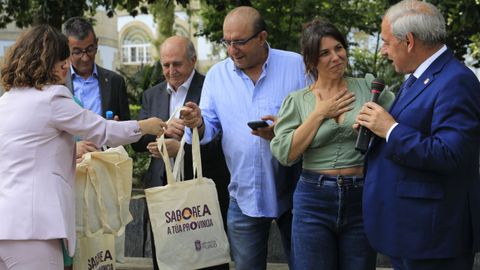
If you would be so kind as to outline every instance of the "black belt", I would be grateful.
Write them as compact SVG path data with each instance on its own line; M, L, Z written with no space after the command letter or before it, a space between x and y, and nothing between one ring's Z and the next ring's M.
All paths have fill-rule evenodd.
M359 176L350 176L338 175L336 176L326 175L304 169L302 174L308 177L307 181L304 177L304 181L317 183L317 184L325 186L363 186L364 182L364 178ZM312 178L316 178L314 182Z

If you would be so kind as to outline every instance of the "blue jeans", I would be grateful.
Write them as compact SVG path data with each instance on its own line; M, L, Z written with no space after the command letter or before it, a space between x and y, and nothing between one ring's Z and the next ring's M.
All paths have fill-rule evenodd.
M231 250L231 254L235 263L235 270L266 270L267 260L268 241L271 223L274 219L262 217L251 217L242 213L235 199L231 197L227 217L227 223L228 237ZM290 258L291 234L291 211L289 210L276 220L282 239L284 249L287 258Z
M321 269L332 270L336 269L349 270L353 269L360 270L375 269L376 261L376 254L369 244L364 232L362 214L362 204L363 178L340 178L330 177L304 170L297 185L294 195L293 209L292 242L293 270L310 270Z

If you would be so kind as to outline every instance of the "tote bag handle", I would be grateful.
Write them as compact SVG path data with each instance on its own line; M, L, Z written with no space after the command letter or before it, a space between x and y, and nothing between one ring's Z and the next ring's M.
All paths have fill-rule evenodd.
M185 133L180 142L180 146L175 159L173 171L172 170L168 153L165 141L165 135L163 134L157 138L157 146L160 153L164 162L165 169L167 178L167 184L172 184L178 181L183 181L183 173L184 149L184 145L186 140ZM193 176L199 179L203 178L200 148L198 129L194 128L192 131L192 154ZM181 107L176 109L172 116L168 119L167 124L169 124L176 114L185 108Z
M99 234L104 233L105 229L110 229L108 230L113 231L108 225L106 221L107 220L105 207L103 201L101 197L101 193L98 189L98 187L94 184L97 180L96 174L92 168L87 168L87 179L85 182L85 189L83 198L84 212L82 217L84 226L84 234L88 237L92 237ZM88 221L89 211L89 191L88 185L91 184L96 195L97 201L98 206L100 210L100 219L102 224L102 228L98 231L92 232Z

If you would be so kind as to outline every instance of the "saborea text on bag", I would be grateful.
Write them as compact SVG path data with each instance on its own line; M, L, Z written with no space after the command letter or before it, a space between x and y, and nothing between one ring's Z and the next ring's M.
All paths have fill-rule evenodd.
M186 207L182 209L179 209L165 212L165 222L168 224L174 222L176 223L172 225L167 228L167 234L170 235L180 233L186 231L194 230L213 226L213 222L211 218L205 216L211 216L211 213L207 204L202 205L204 206L199 205L191 207Z
M105 250L105 252L103 251L98 252L96 255L88 260L88 270L96 269L101 270L107 270L114 269L113 264L113 258L111 254L110 250ZM98 268L99 265L107 260L112 261L112 263L107 265L103 265L99 267Z

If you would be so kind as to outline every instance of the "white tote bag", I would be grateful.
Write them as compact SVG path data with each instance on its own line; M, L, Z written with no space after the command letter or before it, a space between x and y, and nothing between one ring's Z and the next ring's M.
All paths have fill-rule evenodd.
M73 265L74 270L116 270L115 253L115 240L114 235L110 234L98 234L87 237L80 237L77 243L77 250L75 254Z
M81 219L84 226L81 234L77 233L78 239L73 264L73 270L82 270L86 269L91 270L101 270L105 269L114 270L116 269L116 262L115 238L112 233L105 233L106 228L102 227L93 234L88 220L91 218L89 213L94 213L93 211L89 211L92 207L88 199L91 198L90 192L94 191L94 197L99 197L99 191L94 189L90 190L88 187L91 183L90 179L82 182L84 186L82 190L84 198L80 204L81 204L84 211ZM103 226L106 224L106 211L101 211L101 222ZM100 206L102 210L106 207Z
M224 229L215 185L213 181L202 176L202 170L198 132L195 128L193 132L192 148L193 170L197 178L187 181L181 181L180 165L183 159L183 148L184 138L175 162L173 173L171 167L163 136L158 139L160 151L165 164L165 168L167 175L167 186L149 188L145 190L147 205L153 230L157 261L160 269L164 270L193 269L201 268L230 262L229 244Z
M115 148L111 148L103 152L93 152L85 154L83 161L77 165L75 185L76 197L76 222L77 234L84 235L86 226L82 217L86 214L90 217L87 221L92 234L102 229L106 233L111 233L116 235L120 235L124 233L125 227L132 219L129 209L129 205L131 197L132 183L132 172L133 168L132 161L125 149L121 146ZM86 200L89 207L85 208L83 201ZM90 213L83 213L88 210Z
M116 249L116 259L120 262L124 260L124 234L126 226L132 219L129 209L129 205L131 197L132 181L132 171L133 169L132 160L122 145L102 152L93 152L85 154L83 160L77 165L75 186L76 208L76 233L79 238L86 236L86 230L88 227L92 234L98 235L99 233L112 234L116 237L115 241ZM83 218L88 215L88 219Z

